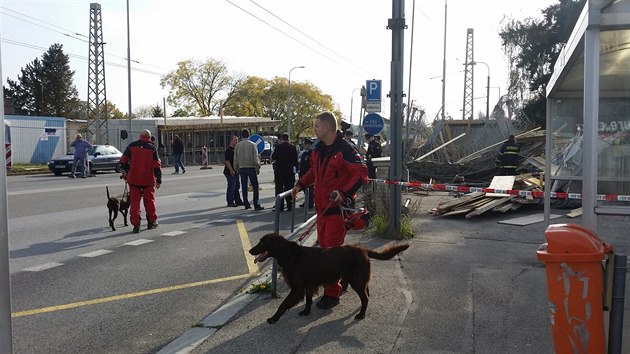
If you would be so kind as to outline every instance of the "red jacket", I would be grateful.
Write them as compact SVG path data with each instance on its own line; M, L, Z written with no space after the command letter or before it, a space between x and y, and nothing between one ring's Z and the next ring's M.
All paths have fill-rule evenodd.
M332 145L326 146L321 140L315 147L310 161L311 167L305 175L301 177L297 184L303 189L313 184L315 185L314 192L314 201L316 205L317 212L320 213L328 208L324 215L328 215L339 212L339 206L331 206L330 194L335 190L339 190L343 194L342 197L354 200L357 192L360 187L367 182L368 173L366 165L362 162L359 153L344 139L339 131L335 140Z
M127 172L127 181L130 185L139 186L151 186L157 183L161 184L161 164L156 147L149 138L140 137L142 138L129 144L125 150L120 160L121 168Z

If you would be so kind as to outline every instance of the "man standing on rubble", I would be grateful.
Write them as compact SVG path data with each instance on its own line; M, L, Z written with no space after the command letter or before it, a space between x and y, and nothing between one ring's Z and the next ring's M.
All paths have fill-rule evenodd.
M500 149L499 154L496 160L497 164L501 169L501 175L508 176L517 174L516 172L519 163L520 149L519 145L516 143L514 135L509 135L508 140L504 142Z

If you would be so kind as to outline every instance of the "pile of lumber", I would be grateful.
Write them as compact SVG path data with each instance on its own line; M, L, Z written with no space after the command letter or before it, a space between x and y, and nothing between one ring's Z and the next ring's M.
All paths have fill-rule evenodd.
M516 210L525 204L542 204L543 200L539 198L527 197L522 197L517 195L513 195L496 193L473 192L450 201L443 203L439 205L431 211L434 216L448 216L463 215L467 218L471 218L487 212L491 212L504 213L510 211ZM489 188L504 190L516 189L520 190L537 191L543 191L542 178L535 177L530 174L515 176L495 176Z

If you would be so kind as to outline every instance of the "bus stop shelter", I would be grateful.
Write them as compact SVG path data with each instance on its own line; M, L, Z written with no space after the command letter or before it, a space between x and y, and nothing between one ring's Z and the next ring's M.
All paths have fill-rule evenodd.
M561 52L547 87L545 194L545 223L549 225L551 191L569 193L568 200L581 200L582 210L582 223L592 230L596 230L597 215L630 215L630 0L588 0L566 45Z

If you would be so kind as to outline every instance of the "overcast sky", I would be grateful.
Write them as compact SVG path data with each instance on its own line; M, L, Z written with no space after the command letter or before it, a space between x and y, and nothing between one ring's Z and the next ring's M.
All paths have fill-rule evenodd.
M392 1L376 0L322 0L316 1L290 0L131 0L129 8L132 69L131 87L133 110L140 106L162 104L162 98L166 93L159 84L161 75L175 69L178 61L194 58L201 59L213 58L225 61L231 71L270 79L276 76L287 77L291 68L302 65L307 68L292 70L291 81L309 81L331 96L348 122L350 116L351 98L354 92L353 123L358 123L360 97L354 89L363 86L368 79L380 79L383 83L383 117L390 117L386 94L390 91L391 31L386 28L388 19L392 17ZM88 39L90 13L89 0L1 0L0 5L2 28L2 75L4 84L7 77L16 80L20 69L47 50L52 43L60 43L70 57L80 98L85 100L87 96ZM446 114L461 120L463 101L466 28L474 28L474 59L489 64L491 80L490 101L492 106L505 91L508 66L498 36L501 25L511 18L522 19L528 16L540 17L540 11L558 0L448 0L446 76ZM441 105L441 85L445 1L416 1L410 98L432 118L437 115ZM101 0L105 48L107 97L123 112L128 112L126 0L121 0ZM474 112L485 111L487 69L483 64L475 67ZM413 0L406 0L405 60L404 89L407 94L409 86L409 57L411 48ZM171 114L175 108L167 107L167 113Z

